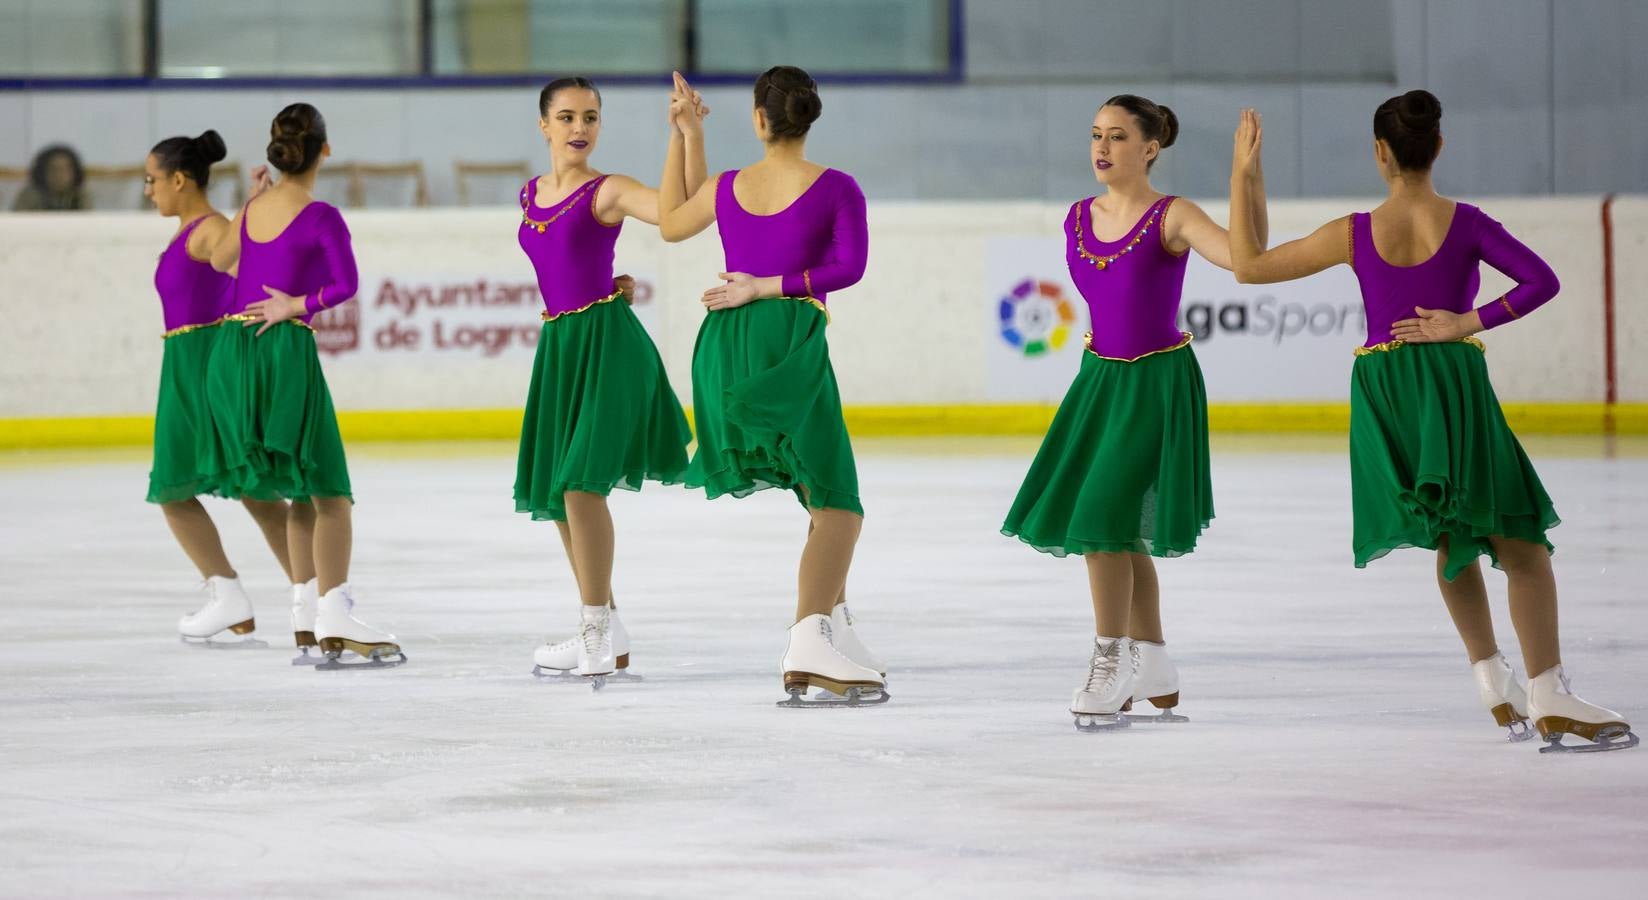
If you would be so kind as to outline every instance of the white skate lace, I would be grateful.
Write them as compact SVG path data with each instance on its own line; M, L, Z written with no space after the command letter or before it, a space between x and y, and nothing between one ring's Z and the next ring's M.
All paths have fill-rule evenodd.
M605 620L584 621L581 626L580 637L583 643L585 652L592 654L598 653L600 640L604 630Z
M1096 642L1090 662L1090 670L1084 691L1093 692L1113 681L1116 677L1119 664L1118 641L1113 641L1107 645Z

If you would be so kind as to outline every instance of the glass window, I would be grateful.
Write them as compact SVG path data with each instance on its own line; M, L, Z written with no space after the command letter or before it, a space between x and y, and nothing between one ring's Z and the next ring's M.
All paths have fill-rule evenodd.
M144 60L143 0L5 0L0 3L0 76L82 77L142 76Z
M563 74L654 74L684 67L686 0L436 0L433 9L433 69L437 75L546 73Z
M262 76L385 76L416 75L420 72L419 0L291 0L162 0L158 3L159 71L160 77L195 78Z
M771 0L702 0L697 4L698 72L721 74L757 74L774 65L793 64L814 72L855 72L901 74L947 73L950 66L950 3L945 0L808 0L804 2L775 2Z

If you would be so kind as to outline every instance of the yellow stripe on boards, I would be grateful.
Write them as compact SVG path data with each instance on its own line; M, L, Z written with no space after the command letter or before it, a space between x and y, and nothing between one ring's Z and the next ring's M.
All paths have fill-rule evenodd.
M1057 407L1041 404L927 405L848 406L843 411L852 436L875 437L978 435L1038 435L1045 432ZM340 429L346 441L377 442L517 440L522 416L520 409L358 411L339 413ZM0 449L136 446L152 442L153 420L149 415L0 419ZM1509 403L1502 407L1513 430L1530 434L1595 434L1648 435L1648 403ZM1344 403L1214 404L1209 407L1210 430L1223 433L1347 433L1350 406Z

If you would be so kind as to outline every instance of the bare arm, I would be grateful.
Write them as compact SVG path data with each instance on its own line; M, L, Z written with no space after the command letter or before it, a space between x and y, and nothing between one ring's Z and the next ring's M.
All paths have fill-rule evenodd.
M1262 178L1257 171L1262 135L1257 116L1245 109L1235 137L1231 186L1230 227L1228 234L1231 267L1241 283L1271 283L1302 278L1341 263L1349 263L1349 217L1342 217L1321 227L1309 236L1266 250L1260 228L1268 228L1268 217L1258 208L1264 205Z
M229 221L220 214L213 212L204 218L190 235L186 250L191 259L203 262L210 262L214 250L229 229Z
M219 272L230 272L237 266L241 248L239 237L246 210L244 205L236 214L231 223L217 234L209 249L209 259L213 269Z

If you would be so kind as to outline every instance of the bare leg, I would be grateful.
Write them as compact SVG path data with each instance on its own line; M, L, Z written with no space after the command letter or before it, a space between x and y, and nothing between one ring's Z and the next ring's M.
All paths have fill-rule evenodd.
M1448 552L1448 539L1444 535L1439 544L1436 563L1438 588L1467 651L1468 658L1473 664L1493 656L1498 650L1490 609L1480 566L1476 563L1461 571L1451 583L1443 576Z
M203 578L217 577L234 578L236 574L225 554L218 531L204 507L196 498L162 504L162 510L167 522L177 541Z
M798 584L797 621L814 614L830 615L835 605L842 600L855 546L862 526L862 517L846 509L809 509L811 524L799 565Z
M1158 578L1151 558L1148 554L1130 553L1133 581L1128 629L1128 636L1136 640L1160 643L1164 641L1160 613L1160 591Z
M316 509L311 503L293 502L289 504L286 530L290 576L293 584L302 584L316 578L316 565L313 549L316 526Z
M574 575L579 587L581 603L586 606L607 606L612 600L612 573L615 548L615 532L606 497L588 492L565 492L564 499L567 510L567 542Z
M289 504L285 501L268 502L243 498L242 503L262 532L267 543L290 582L292 578L292 566L287 537L288 508Z
M352 501L345 497L313 497L313 503L315 516L312 547L319 592L323 595L348 581L349 567L352 551Z
M1129 634L1129 616L1133 597L1134 569L1130 553L1097 552L1085 554L1095 619L1096 634L1108 637L1121 637Z
M1548 552L1543 545L1496 536L1490 538L1501 566L1507 575L1509 603L1513 626L1520 642L1526 672L1530 679L1561 663L1558 627L1557 589Z

